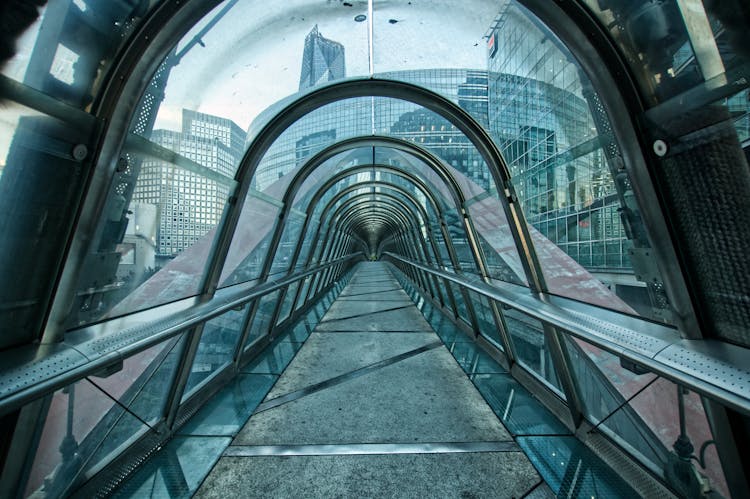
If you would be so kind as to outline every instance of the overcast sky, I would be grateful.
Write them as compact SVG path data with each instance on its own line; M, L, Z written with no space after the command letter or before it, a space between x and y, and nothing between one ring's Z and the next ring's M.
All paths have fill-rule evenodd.
M155 127L180 130L182 109L187 108L232 119L245 130L259 113L275 102L297 91L305 36L317 24L322 35L345 46L347 76L365 76L369 74L368 20L357 23L355 16L368 14L367 0L348 0L349 7L341 0L240 0L202 40L203 45L196 45L172 71ZM483 36L496 17L502 3L495 0L374 0L373 31L374 71L379 72L412 69L447 68L486 68L486 45ZM38 34L41 19L19 39L18 53L2 71L5 75L23 82L26 67ZM18 118L29 111L7 104L0 118L0 167L2 167ZM59 46L52 74L64 81L72 77L71 71L77 55ZM182 46L222 9L220 5L183 38Z
M356 23L355 16L367 13L367 2L354 0L349 8L337 0L290 0L283 2L241 1L202 39L204 46L196 45L173 71L157 121L157 128L179 129L182 108L192 109L229 118L245 129L262 110L277 101L297 91L305 36L317 24L322 35L345 46L347 76L364 76L369 74L368 21ZM466 0L460 3L441 0L374 1L373 27L375 72L409 69L442 68L486 68L486 47L483 36L498 13L499 5L495 0ZM199 24L184 40L188 40L201 28Z

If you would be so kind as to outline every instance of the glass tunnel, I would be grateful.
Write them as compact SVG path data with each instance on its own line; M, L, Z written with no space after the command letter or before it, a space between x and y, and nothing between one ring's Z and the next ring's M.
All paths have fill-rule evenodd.
M250 0L18 0L1 5L0 125L0 497L384 497L634 497L741 498L750 496L750 187L750 5L743 0L291 0L279 3Z

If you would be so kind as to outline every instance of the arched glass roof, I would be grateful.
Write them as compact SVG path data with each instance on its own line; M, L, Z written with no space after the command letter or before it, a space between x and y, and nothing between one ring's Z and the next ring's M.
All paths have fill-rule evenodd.
M674 440L687 434L700 448L701 471L722 495L741 497L743 477L736 444L750 413L747 260L743 253L750 223L748 7L738 0L595 1L485 0L291 0L283 3L248 0L49 0L0 70L4 106L0 132L0 192L3 259L0 346L13 366L0 384L0 406L14 412L44 396L54 408L74 386L116 361L136 393L163 372L159 406L138 414L134 425L159 422L170 436L205 393L254 355L282 328L301 318L362 260L382 260L507 365L512 375L534 386L578 433L599 428L622 454L677 493L685 492L674 471ZM56 439L15 435L17 445L41 449L25 459L40 471L6 471L23 479L17 495L34 494L54 471ZM72 476L93 476L113 459L91 436L91 452ZM110 414L95 391L81 390L94 415ZM37 407L46 434L59 434L59 422ZM61 489L63 495L84 486L78 478ZM87 435L105 419L92 416Z

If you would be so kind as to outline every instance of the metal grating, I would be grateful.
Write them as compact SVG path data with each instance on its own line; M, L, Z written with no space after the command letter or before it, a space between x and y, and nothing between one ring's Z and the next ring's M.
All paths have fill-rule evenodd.
M582 440L593 452L621 476L641 497L652 499L672 499L676 497L673 493L649 473L638 465L604 436L599 433L580 432Z

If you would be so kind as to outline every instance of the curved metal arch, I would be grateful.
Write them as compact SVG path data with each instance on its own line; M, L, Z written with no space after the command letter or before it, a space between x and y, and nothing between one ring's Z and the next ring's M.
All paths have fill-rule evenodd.
M367 193L354 196L343 203L331 214L331 226L347 227L347 223L352 216L358 214L358 211L350 212L355 206L362 209L368 209L378 207L386 204L394 208L393 203L382 200L374 201L370 199L371 194ZM399 200L398 201L397 207L404 211L398 211L401 230L407 229L411 226L412 230L417 230L418 228L414 219L409 217L410 209ZM383 197L390 197L395 200L396 199L387 194L382 194Z
M345 200L331 215L331 225L338 225L342 227L348 227L348 223L353 215L359 215L362 210L367 209L381 209L386 205L400 211L395 212L398 216L400 223L398 227L402 230L410 228L418 229L417 221L408 215L413 213L405 202L389 193L377 193L382 198L375 200L371 199L372 193L361 193L353 196Z
M407 246L412 248L414 257L419 259L429 261L427 244L419 234L419 227L413 224L413 220L409 215L409 210L402 201L387 194L381 193L381 196L390 197L390 201L381 200L377 202L380 205L387 204L391 206L394 202L407 212L396 212L386 211L385 213L397 216L401 215L402 223L406 222L406 225L402 226L400 231L394 231L403 238L410 237L411 243ZM351 199L346 201L347 204L354 204L353 201L359 198L363 198L354 209L358 211L368 211L361 216L366 217L371 215L372 206L369 205L371 193L364 193L358 195ZM420 272L417 278L425 289L429 289L428 278ZM336 219L336 223L342 225L349 224L346 215L342 215L341 219ZM470 311L470 320L475 321L474 313ZM423 210L420 206L412 200L418 210ZM454 298L449 295L449 298L455 306ZM340 211L346 207L342 205L336 212ZM406 229L408 225L412 226L411 230ZM433 251L436 251L433 238ZM359 212L349 215L358 216ZM380 206L377 206L379 210L384 209ZM372 254L372 248L370 248L370 254ZM423 225L428 226L424 222ZM440 298L442 303L442 295Z
M437 198L430 189L427 183L418 177L414 176L410 173L393 166L377 163L372 164L361 165L338 173L333 177L325 182L311 199L308 207L316 203L324 195L324 191L329 189L342 179L355 174L376 171L389 173L403 178L416 185L419 190L426 196L437 213L442 217L443 210ZM308 216L312 214L312 210L307 209Z
M350 169L340 173L320 187L315 198L321 197L325 191L341 179L360 173L358 170L371 172L369 165ZM429 245L436 263L442 268L444 267L441 254L434 236L431 224L427 223L425 226L429 236ZM324 219L331 208L347 193L362 187L365 182L348 187L328 201L322 211L320 218ZM423 218L428 219L427 213L423 206L414 199L412 193L408 191L402 186L388 183L389 187L396 190L410 199L417 209L424 211ZM299 256L302 241L306 239L304 235L306 231L313 212L317 207L317 201L308 206L308 213L297 250L295 256L295 260L292 265L296 265L296 260ZM417 187L431 204L438 217L443 220L439 205L433 199L432 193L424 186L422 191L417 183ZM318 230L311 244L311 250L307 255L305 267L309 266L316 253L316 249L321 232ZM439 287L435 281L434 285L435 295L441 305L445 305L445 299L439 291ZM410 174L395 170L388 172L405 177ZM426 260L431 264L430 252L424 249ZM375 256L380 254L382 244L375 250ZM449 238L444 244L452 247L452 242ZM374 182L383 183L385 181L367 181L370 185ZM455 253L455 249L449 248L449 254ZM408 178L416 184L417 178ZM453 296L448 298L453 303ZM382 168L382 170L389 170L389 168Z
M454 272L461 272L461 266L451 237L443 218L441 218L440 231ZM430 244L432 247L432 252L440 266L443 267L442 256L438 248L438 244L434 237L432 228L429 223L425 223L426 229L430 235ZM477 326L475 313L470 305L464 289L459 289L467 303L466 307L473 325ZM458 310L455 305L455 299L450 291L447 299L452 303L454 312ZM381 245L376 250L376 255L380 254ZM445 304L442 296L439 296L441 304ZM430 254L425 248L424 252L426 257ZM445 286L450 290L450 284L446 282ZM312 261L308 258L307 265ZM499 324L501 319L496 319ZM334 204L330 200L329 205ZM420 204L414 203L418 206Z
M312 173L316 169L328 160L343 152L366 147L392 149L402 152L419 160L435 172L448 188L457 206L461 206L465 203L466 198L457 180L439 157L423 147L403 139L381 135L369 135L344 139L329 146L320 151L308 160L296 173L288 187L282 202L286 203L292 201L305 181Z
M307 212L307 217L304 223L301 233L305 234L319 199L324 195L325 191L344 178L358 173L371 171L371 165L364 165L341 172L321 186L311 200ZM407 172L403 172L397 169L392 169L388 166L375 165L375 167L406 179L414 184L430 203L433 209L440 220L444 222L444 216L439 205L426 184L422 184L421 179L412 176ZM437 251L437 246L433 239L430 240L433 246L433 253L435 253L438 261L440 261L440 255ZM316 248L320 233L318 231L311 247ZM332 206L340 197L338 194L328 202ZM307 266L313 253L312 250L308 255ZM328 208L326 207L321 214L321 220ZM427 224L428 231L432 232L431 224ZM300 245L305 240L304 236L300 238ZM357 188L361 188L364 183L357 185ZM297 256L302 249L298 249ZM451 244L450 240L445 244ZM379 182L377 181L367 181L370 182Z
M340 193L330 200L329 200L320 216L320 223L323 224L328 212L342 196ZM339 177L344 178L351 174L349 170L345 172L341 172ZM306 263L306 265L310 263L310 259L314 256L314 252L311 252L308 256L308 260ZM317 245L317 237L313 244L314 249ZM433 204L433 210L438 208L437 204ZM426 199L431 200L432 196L428 194ZM360 189L364 183L356 186ZM414 200L415 205L422 207ZM361 167L363 168L369 171L369 167ZM368 183L378 182L380 181L368 181ZM411 194L406 191L405 194L408 194L411 198ZM442 220L442 213L438 212L440 216ZM449 240L447 244L451 244ZM318 238L320 233L317 234ZM394 184L388 184L391 185L396 185ZM425 213L425 218L427 218L426 215ZM309 214L308 217L309 220Z
M238 202L227 214L226 221L221 227L216 244L210 272L206 276L206 293L211 294L215 288L235 230L239 219L239 214L254 174L264 155L279 136L294 122L313 111L333 102L358 97L387 97L399 99L419 105L436 113L450 122L466 136L484 159L496 185L503 189L505 196L500 197L519 254L523 255L522 262L529 283L534 291L545 291L541 269L532 245L524 215L517 205L513 187L509 180L508 168L499 150L486 130L459 106L441 95L413 84L390 80L354 78L318 88L286 104L283 109L269 120L252 141L238 169L236 177L239 181ZM478 269L486 270L480 250L472 243L472 248Z
M326 208L335 206L340 200L354 191L367 187L376 187L396 191L414 205L414 210L409 211L417 211L425 224L430 219L426 209L422 206L412 197L410 192L402 187L397 185L382 181L371 181L366 184L357 184L349 186L338 193L327 204ZM368 193L362 193L355 196L372 196L373 194L385 197L391 197L393 196L385 192L370 192Z
M464 207L466 199L456 179L439 158L425 149L413 143L392 137L375 135L363 137L353 137L333 144L325 148L306 161L295 174L287 188L282 199L282 210L278 217L280 221L276 226L269 245L269 249L259 277L262 281L266 279L273 265L272 255L275 255L283 234L288 216L296 196L307 178L326 161L344 152L364 147L380 147L398 150L414 157L422 162L436 173L443 182L453 198L457 213L461 213L466 233L477 268L487 277L486 265L480 247L476 242L477 238L472 224L468 221Z
M424 207L419 204L413 197L412 194L407 191L400 186L381 181L369 181L366 185L372 185L391 189L405 196L413 204L415 209L419 212L425 226L429 229L429 217ZM329 224L323 221L327 216L327 212L334 207L336 203L346 195L361 188L364 184L360 184L347 187L328 202L321 216L321 223ZM363 193L350 199L356 199L357 197L372 196L373 193ZM432 239L433 247L433 252L437 249ZM386 193L377 193L385 197ZM335 212L330 219L335 216ZM305 264L309 264L309 260Z

